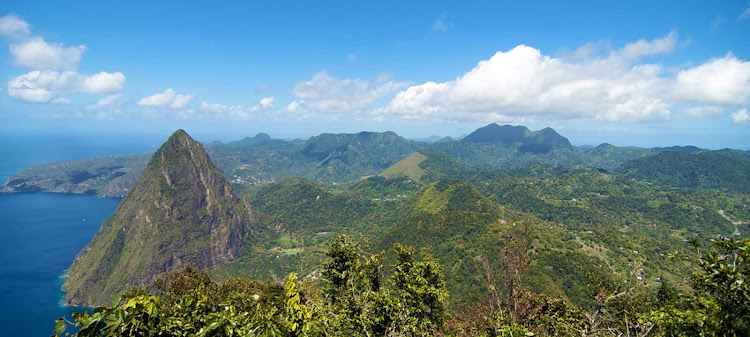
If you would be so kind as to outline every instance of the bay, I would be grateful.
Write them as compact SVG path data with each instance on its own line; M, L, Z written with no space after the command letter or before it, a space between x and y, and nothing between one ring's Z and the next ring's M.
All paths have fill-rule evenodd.
M63 306L62 277L76 255L94 236L105 219L113 213L121 198L43 193L28 194L0 194L0 327L0 336L51 336L56 319L82 309ZM155 151L165 135L147 136L92 133L86 134L7 132L0 134L0 184L5 182L10 176L31 165L67 160Z
M49 193L22 194L0 195L0 210L3 220L0 225L0 323L6 336L48 336L52 334L54 326L54 320L81 308L63 307L62 302L64 294L61 290L64 271L69 267L75 256L97 232L103 220L113 213L119 202L120 198L103 198L92 196L65 195Z

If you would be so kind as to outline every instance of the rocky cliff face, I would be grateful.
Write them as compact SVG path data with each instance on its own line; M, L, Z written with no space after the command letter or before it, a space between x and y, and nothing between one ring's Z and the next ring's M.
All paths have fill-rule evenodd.
M78 254L69 270L69 277L63 288L67 291L66 300L71 305L105 305L120 292L134 286L145 286L164 273L189 265L206 268L235 261L244 239L257 227L257 222L250 207L236 195L222 173L213 163L201 145L182 130L177 130L160 148L151 159L136 185L123 200L114 214L103 223L101 229L88 245Z

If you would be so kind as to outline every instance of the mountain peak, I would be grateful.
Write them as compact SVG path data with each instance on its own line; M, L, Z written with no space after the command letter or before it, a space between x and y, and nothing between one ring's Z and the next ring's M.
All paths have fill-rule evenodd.
M519 151L526 152L541 153L545 153L558 148L571 149L573 148L568 139L562 136L549 126L539 131L530 131L527 127L520 125L516 126L506 125L501 126L495 123L493 123L478 129L462 139L465 142L502 144L508 146L518 146Z
M182 130L177 130L153 155L137 184L122 201L114 214L103 223L99 232L75 259L69 270L69 278L64 287L68 304L100 305L107 303L118 293L134 286L145 286L164 273L189 265L201 268L208 268L233 261L237 256L245 238L257 223L248 205L236 195L222 173L213 163L201 145Z

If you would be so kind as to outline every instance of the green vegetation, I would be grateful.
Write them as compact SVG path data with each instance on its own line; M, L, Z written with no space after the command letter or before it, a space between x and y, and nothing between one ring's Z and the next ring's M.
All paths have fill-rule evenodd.
M123 156L104 157L39 165L24 169L19 173L9 178L4 187L0 187L0 192L28 192L47 191L63 193L90 194L97 194L103 196L124 196L134 186L151 157L150 153Z
M476 135L460 141L446 139L433 143L409 141L391 132L378 133L366 132L355 134L323 134L304 141L289 141L275 140L264 134L225 144L213 142L205 146L212 159L232 183L258 185L295 177L328 183L355 183L363 178L385 172L389 177L403 175L423 179L421 170L430 163L416 163L420 157L414 152L436 159L439 153L457 164L456 168L490 170L501 168L518 168L541 164L558 165L573 168L600 168L610 171L616 170L626 162L662 153L678 151L687 154L702 151L694 147L644 148L620 147L605 144L589 149L572 148L568 141L550 128L532 132L522 126L511 127L492 124L475 131ZM97 194L105 196L122 196L133 187L151 154L90 159L34 166L10 178L5 187L0 185L0 193L44 191ZM747 161L750 157L746 151L703 151L696 154L712 157L704 161L714 163L691 173L691 156L683 156L671 161L652 163L648 160L632 163L627 169L646 178L662 175L653 182L668 183L674 186L687 187L696 179L702 187L715 188L717 177L729 172L732 181L740 183L734 188L729 181L718 181L719 188L733 188L741 193L747 185L738 173L747 164L737 165L737 158ZM465 178L452 172L441 177L427 177L427 182L450 178ZM678 170L669 174L660 174L661 165L675 166ZM678 179L682 173L699 177L684 181ZM448 172L433 168L427 171L435 175ZM717 155L724 152L731 152L736 157ZM645 165L641 171L639 165Z
M113 215L106 220L95 237L78 255L71 266L65 286L67 304L99 305L109 302L118 293L130 287L150 284L157 276L181 266L192 265L202 268L233 262L238 254L244 239L250 235L257 223L247 205L235 194L219 169L215 167L201 146L183 131L178 129L160 148L153 156L133 190L124 198Z
M498 268L493 268L487 258L483 258L484 272L482 281L487 290L482 298L467 309L446 310L446 303L450 296L444 285L442 266L428 253L423 251L419 260L409 246L395 245L393 250L396 257L390 268L384 268L382 253L363 256L357 244L346 236L336 236L327 247L319 276L298 280L297 273L290 273L283 286L235 278L217 284L203 271L188 267L183 273L173 272L158 280L150 290L136 288L125 293L115 305L95 309L93 313L75 313L72 321L58 319L54 335L63 336L69 326L80 329L72 336L423 336L555 336L559 335L612 336L671 336L694 335L717 336L746 336L750 331L750 287L747 282L750 272L750 240L720 240L712 243L712 250L701 254L690 264L695 269L688 292L676 291L665 281L656 289L640 285L623 287L595 279L590 282L591 295L596 299L595 309L582 310L555 298L535 294L524 287L523 276L533 257L528 226L521 236L508 236L509 244L497 254Z
M378 175L388 178L399 177L405 177L421 183L422 176L426 171L419 166L427 157L421 153L415 152L382 172Z
M130 293L104 316L77 316L96 327L108 324L110 315L141 317L138 310L157 310L161 316L147 329L158 328L163 335L197 334L212 335L266 332L277 335L323 334L386 335L655 335L714 334L743 335L747 328L746 289L746 255L750 216L746 152L726 150L710 151L687 147L645 149L621 148L606 144L590 149L569 148L552 129L532 133L513 127L511 132L491 142L443 141L429 145L405 140L394 133L325 134L305 141L284 142L259 135L234 144L211 143L208 147L217 167L199 145L178 131L153 157L139 183L72 266L68 285L70 303L104 303L129 286L145 286L171 270L191 264L205 269L205 287L229 287L225 294L204 293L213 309L192 313L196 321L185 320L184 293L169 297L166 290ZM83 183L90 177L69 172L65 176ZM174 317L191 329L175 329ZM710 252L694 248L712 241ZM223 168L234 184L230 187L219 168ZM528 144L554 144L547 148L533 148ZM523 141L505 141L512 138L517 130ZM274 300L260 304L254 295ZM251 288L232 288L225 284L241 284ZM206 292L193 287L190 294Z
M750 193L750 159L737 151L724 150L720 151L703 151L692 153L668 151L652 156L634 160L625 164L619 168L618 172L630 177L655 183L678 187L710 189L716 189L742 193Z

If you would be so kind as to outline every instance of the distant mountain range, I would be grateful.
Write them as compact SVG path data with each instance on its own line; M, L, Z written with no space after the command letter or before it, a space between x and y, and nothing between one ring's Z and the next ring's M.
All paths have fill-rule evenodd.
M592 148L574 148L567 139L551 128L533 131L523 126L516 126L491 124L476 130L459 141L447 137L431 143L408 140L392 132L363 132L355 134L322 134L303 141L287 141L274 139L263 133L234 142L225 143L213 142L206 145L206 149L213 160L231 182L243 184L263 184L287 178L298 177L328 183L352 183L376 174L393 175L393 171L383 172L388 168L423 149L435 149L465 167L487 170L501 168L524 167L537 164L554 164L569 167L593 167L613 171L628 162L666 152L678 152L693 154L707 151L692 146L659 148L618 147L605 143ZM67 193L97 194L105 196L123 196L132 188L151 154L98 158L33 166L11 177L0 189L0 193L47 191ZM732 156L750 158L747 151L730 151ZM705 174L706 169L695 167L697 174ZM703 187L710 186L722 188L723 184L699 185ZM405 161L414 163L415 156ZM681 182L676 186L686 186Z

